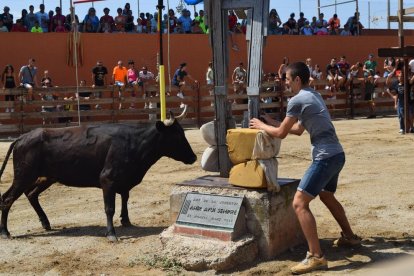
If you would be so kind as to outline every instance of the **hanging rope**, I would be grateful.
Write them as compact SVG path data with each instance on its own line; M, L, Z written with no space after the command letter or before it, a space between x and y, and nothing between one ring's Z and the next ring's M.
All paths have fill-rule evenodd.
M169 78L168 91L171 92L171 74L170 57L170 27L169 16L167 19L167 27L166 25L167 31L167 58L168 76ZM169 1L170 0L167 0L167 8L168 12L170 10Z

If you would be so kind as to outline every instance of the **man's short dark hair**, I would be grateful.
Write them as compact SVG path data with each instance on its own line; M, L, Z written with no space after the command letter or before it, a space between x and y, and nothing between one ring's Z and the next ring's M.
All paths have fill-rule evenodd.
M309 69L305 63L301 62L294 62L287 67L287 71L290 72L290 77L291 75L292 80L298 77L301 79L301 83L306 86L309 82L310 74Z

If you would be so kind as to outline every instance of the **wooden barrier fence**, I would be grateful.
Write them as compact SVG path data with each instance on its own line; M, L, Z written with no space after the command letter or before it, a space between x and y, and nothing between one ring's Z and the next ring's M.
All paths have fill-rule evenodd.
M52 87L50 88L35 88L33 94L36 99L32 102L27 101L27 91L23 88L0 90L0 135L21 134L39 127L58 127L78 125L78 102L76 98L76 87ZM127 88L121 99L118 95L118 88L113 86L103 87L79 87L78 93L91 93L90 97L79 97L81 123L130 123L134 124L147 123L159 117L158 85L149 85L146 90L151 96L144 99L139 88L136 97L132 96L133 88ZM393 100L385 91L385 78L379 78L376 82L374 102L359 99L361 80L355 80L352 85L354 89L336 93L336 99L331 98L332 93L324 88L328 83L324 80L316 81L312 84L323 97L333 118L351 118L355 116L367 116L370 105L375 104L377 115L395 114ZM177 87L167 87L167 109L178 115L181 111L180 103L188 104L188 114L181 124L200 126L204 123L214 119L214 96L209 94L210 87L202 86L200 87L187 87L184 91L184 99L177 97ZM292 92L285 90L277 82L265 82L262 86L260 109L280 119L284 117L288 100L293 96ZM228 98L232 104L232 111L237 123L242 122L243 112L247 110L247 94L235 95L230 84ZM15 95L15 101L5 101L5 95ZM103 93L101 98L93 97L96 92ZM41 100L39 94L46 98L52 100ZM149 108L143 108L146 102ZM118 109L121 102L123 109ZM135 108L129 108L132 103Z

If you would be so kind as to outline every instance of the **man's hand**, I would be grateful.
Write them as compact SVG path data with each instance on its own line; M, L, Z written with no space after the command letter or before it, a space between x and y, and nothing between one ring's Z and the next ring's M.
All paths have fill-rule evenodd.
M254 118L250 120L249 124L249 128L254 129L262 129L266 124L260 120L256 118Z

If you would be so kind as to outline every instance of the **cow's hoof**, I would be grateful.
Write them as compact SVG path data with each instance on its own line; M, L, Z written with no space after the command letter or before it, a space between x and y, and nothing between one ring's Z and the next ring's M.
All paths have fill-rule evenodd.
M109 242L113 242L114 243L118 241L117 237L114 235L107 235L107 238Z
M1 234L1 238L4 239L10 239L11 237L10 233L7 231L2 231Z
M131 227L132 225L132 223L128 220L121 220L121 223L123 227Z
M49 222L41 222L43 229L45 229L47 231L51 231L52 230Z

